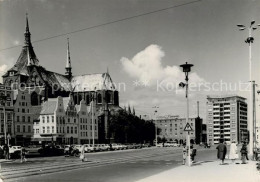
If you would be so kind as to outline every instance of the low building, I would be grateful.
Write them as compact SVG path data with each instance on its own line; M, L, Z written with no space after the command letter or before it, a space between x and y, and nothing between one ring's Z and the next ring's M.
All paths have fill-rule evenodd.
M164 138L168 141L174 141L181 144L185 142L186 140L187 133L184 129L186 125L186 118L181 118L178 116L159 116L161 117L157 117L154 121L156 128L159 128L160 133L157 133L157 138L163 139ZM193 130L191 131L190 132L190 141L191 143L195 143L196 139L196 135L198 137L200 137L201 130L199 129L200 125L196 127L196 118L189 118L188 121L190 125ZM199 122L203 122L202 121L201 117L200 119L197 123Z

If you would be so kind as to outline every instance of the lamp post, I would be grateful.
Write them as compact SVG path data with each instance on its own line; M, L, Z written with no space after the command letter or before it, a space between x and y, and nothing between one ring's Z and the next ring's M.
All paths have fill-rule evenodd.
M155 146L157 146L157 128L156 123L157 125L156 117L157 109L160 107L157 106L153 106L155 107L151 107L155 109L154 114L154 120L155 124L154 122L155 126Z
M254 19L253 21L251 21L249 28L244 25L240 24L236 25L238 26L240 31L242 31L246 29L248 29L249 35L247 39L246 38L245 43L248 43L249 47L249 82L250 86L249 95L248 114L248 129L250 133L249 144L249 155L253 156L253 130L254 132L253 123L253 112L252 107L253 109L253 104L252 99L253 101L252 90L253 85L252 82L252 59L251 50L252 44L254 40L254 39L252 36L252 31L256 30L258 28L254 25L255 23Z
M92 141L93 147L94 149L95 139L95 134L94 119L94 104L96 92L96 86L94 89L94 93L92 93L91 97L92 101L91 106L92 113L91 111L92 117Z
M183 64L179 66L183 68L183 72L185 73L185 79L186 83L185 84L181 82L179 85L183 87L186 86L186 102L187 106L186 121L186 125L188 124L189 112L189 107L188 90L188 83L189 77L188 79L188 74L191 70L192 64L188 64L186 61L186 64ZM188 166L191 166L190 153L190 134L188 130L186 138L186 143L188 151L187 160L186 159Z
M4 140L5 142L3 143L7 144L7 132L6 129L7 131L6 124L6 118L5 105L7 98L7 96L3 94L1 94L0 99L1 104L3 108L4 120Z

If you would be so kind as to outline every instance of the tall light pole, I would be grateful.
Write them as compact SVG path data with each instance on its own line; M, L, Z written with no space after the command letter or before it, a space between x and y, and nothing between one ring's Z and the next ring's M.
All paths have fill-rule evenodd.
M252 20L249 27L245 27L247 26L240 24L236 25L238 26L240 31L242 31L246 29L248 29L249 33L249 35L247 39L245 41L249 46L249 82L250 86L249 95L248 114L248 129L250 133L249 144L249 155L253 156L253 130L254 132L253 123L253 110L252 112L253 105L252 98L253 100L252 91L253 90L252 87L253 87L252 82L252 59L251 50L252 44L254 40L254 39L252 36L252 31L256 30L257 28L258 27L254 26L255 22L256 21Z
M185 84L183 83L178 84L183 87L186 86L186 101L187 105L186 122L186 127L189 123L188 124L189 112L189 107L188 90L188 83L189 77L188 79L188 74L191 70L192 64L188 64L186 61L186 64L183 64L179 66L183 68L183 72L185 73L185 79L186 83ZM188 150L187 161L186 159L188 166L191 166L190 151L190 134L188 130L186 138L186 145Z
M4 139L6 145L7 143L7 131L6 120L6 116L5 105L7 98L7 96L3 94L1 94L0 99L1 104L3 108L4 120Z
M156 118L157 120L156 116L157 110L159 107L157 106L153 106L155 107L151 107L155 109L154 112L154 117L155 131L155 146L157 146L157 124L156 126L157 123Z
M96 86L94 89L94 94L93 92L91 97L92 99L91 110L93 111L91 112L92 116L92 141L93 147L94 149L95 141L95 134L94 119L94 104L96 92Z

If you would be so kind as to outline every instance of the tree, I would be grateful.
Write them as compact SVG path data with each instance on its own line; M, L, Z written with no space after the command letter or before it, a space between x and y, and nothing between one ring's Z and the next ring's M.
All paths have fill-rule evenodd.
M151 121L146 121L124 110L119 110L116 114L111 116L110 119L110 124L109 131L114 137L114 141L117 143L141 143L148 142L152 143L155 138L155 126L153 122Z

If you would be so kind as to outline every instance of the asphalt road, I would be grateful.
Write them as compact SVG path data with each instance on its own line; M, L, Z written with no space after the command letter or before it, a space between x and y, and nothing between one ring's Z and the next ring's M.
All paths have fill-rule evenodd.
M45 182L74 181L97 182L132 182L175 167L182 165L182 148L176 148L151 148L134 150L118 151L100 153L86 154L88 161L83 164L78 158L70 157L71 158L59 157L55 157L31 159L26 164L19 164L20 166L14 162L6 164L1 168L5 170L3 176L10 174L10 178L3 181L16 181ZM199 147L195 161L209 161L216 160L216 149L204 149ZM30 173L24 176L21 174L26 174L27 171L32 169L46 172ZM56 165L58 166L52 170L46 170L49 166L53 166ZM19 173L18 177L11 177L15 173ZM76 167L71 168L72 164ZM14 170L13 172L8 170Z

